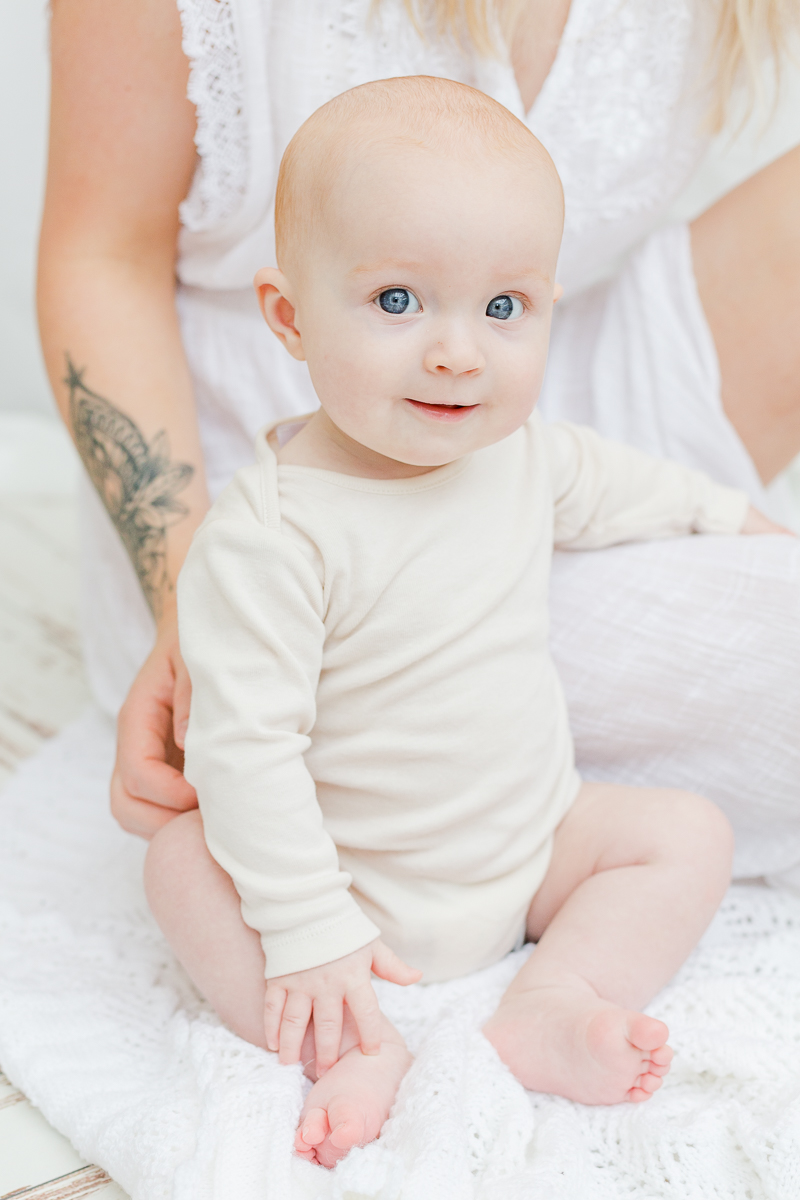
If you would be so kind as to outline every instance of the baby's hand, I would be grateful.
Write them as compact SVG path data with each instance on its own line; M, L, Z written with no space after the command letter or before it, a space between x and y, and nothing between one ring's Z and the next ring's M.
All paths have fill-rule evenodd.
M362 1053L375 1056L380 1050L380 1012L370 976L372 972L381 978L402 985L415 984L421 977L421 972L407 966L379 938L360 949L332 962L295 973L268 979L265 1000L264 1018L267 1048L279 1052L280 1063L297 1063L308 1024L313 1014L316 1057L316 1071L318 1076L337 1062L341 1043L344 1003L349 1007L359 1033Z
M796 536L793 531L771 520L758 510L751 506L746 517L744 524L740 532L744 534L766 534L775 533Z

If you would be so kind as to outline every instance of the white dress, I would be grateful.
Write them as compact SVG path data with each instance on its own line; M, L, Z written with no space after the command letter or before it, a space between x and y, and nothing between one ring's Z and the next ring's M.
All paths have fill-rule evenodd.
M686 226L663 226L666 212L699 161L706 143L700 131L708 93L701 85L713 11L708 0L573 0L556 60L533 108L526 117L511 66L415 31L401 1L342 0L178 0L191 71L189 95L197 107L199 166L181 217L179 312L195 389L210 489L214 497L240 465L253 460L253 434L264 424L316 406L306 368L289 357L261 321L250 283L257 268L274 262L272 195L282 151L304 118L335 94L369 79L412 74L446 75L485 90L526 121L554 157L566 191L566 225L558 272L566 293L556 310L550 361L540 404L543 416L587 422L605 434L709 472L717 481L743 488L761 508L774 509L738 436L721 409L717 357L696 289ZM553 649L566 689L580 767L585 777L695 788L723 803L740 832L738 869L746 874L783 870L800 861L800 630L800 550L786 538L706 545L706 539L558 557L553 582ZM89 674L101 704L116 710L152 639L152 626L132 570L99 502L86 486L83 498L85 630Z

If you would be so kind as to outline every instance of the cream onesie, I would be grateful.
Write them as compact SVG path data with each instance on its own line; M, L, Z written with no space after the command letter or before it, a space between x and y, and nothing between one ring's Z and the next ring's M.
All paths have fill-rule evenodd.
M548 585L553 548L594 549L624 541L696 533L738 533L748 510L748 497L693 471L602 439L588 428L565 424L546 426L536 412L513 436L413 479L374 480L292 465L278 466L267 430L257 438L257 463L240 471L215 504L195 537L178 583L181 648L194 685L186 752L186 776L197 790L209 851L236 883L245 920L262 938L268 977L299 971L349 954L379 935L429 982L454 977L491 964L513 947L549 864L553 833L579 789L564 697L548 650Z

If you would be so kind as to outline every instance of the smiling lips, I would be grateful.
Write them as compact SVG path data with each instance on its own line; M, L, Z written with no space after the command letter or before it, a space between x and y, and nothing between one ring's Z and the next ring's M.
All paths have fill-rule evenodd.
M450 405L425 403L406 397L407 402L419 411L423 411L426 415L436 420L446 422L457 422L466 418L470 413L478 408L479 404L469 405Z

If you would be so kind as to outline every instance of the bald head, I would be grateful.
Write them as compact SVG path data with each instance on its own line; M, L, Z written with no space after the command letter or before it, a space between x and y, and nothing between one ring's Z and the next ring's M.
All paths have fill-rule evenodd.
M277 260L281 269L291 271L299 264L303 249L313 243L322 229L334 195L354 170L387 153L416 150L467 161L500 159L519 166L521 175L534 171L560 213L564 212L561 185L551 158L529 129L500 103L469 86L437 77L418 76L388 79L365 84L341 94L316 111L298 130L284 154L277 183L275 222Z

